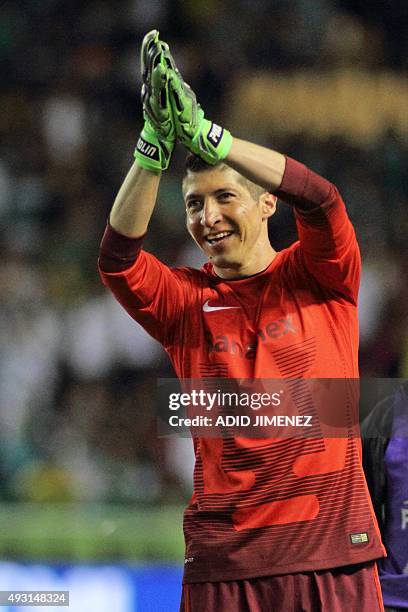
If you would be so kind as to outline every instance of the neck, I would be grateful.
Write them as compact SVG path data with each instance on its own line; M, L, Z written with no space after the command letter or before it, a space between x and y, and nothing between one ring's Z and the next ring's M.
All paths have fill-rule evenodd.
M242 263L232 264L231 266L221 267L214 264L214 271L220 278L227 279L236 279L249 277L264 271L276 257L277 253L269 243L263 250L252 254L251 258Z

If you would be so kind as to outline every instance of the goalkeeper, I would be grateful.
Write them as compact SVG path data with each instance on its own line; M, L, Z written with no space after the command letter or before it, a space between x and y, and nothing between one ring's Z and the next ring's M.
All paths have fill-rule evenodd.
M129 314L166 348L179 378L358 378L358 343L357 298L361 263L355 233L336 187L300 163L280 153L232 137L228 130L207 119L190 87L183 80L167 47L155 30L146 35L142 45L142 96L145 124L136 145L135 160L115 200L101 245L99 265L102 279ZM385 555L363 475L359 441L351 433L343 438L282 438L278 439L194 438L196 460L193 495L183 517L186 551L181 610L194 612L249 611L372 612L383 609L374 560ZM171 269L141 247L155 204L162 171L168 170L176 140L189 150L182 186L188 232L209 260L200 271L189 268ZM288 248L276 253L268 238L268 222L275 212L277 197L294 208L299 239ZM355 404L347 401L344 409L347 423L356 423Z

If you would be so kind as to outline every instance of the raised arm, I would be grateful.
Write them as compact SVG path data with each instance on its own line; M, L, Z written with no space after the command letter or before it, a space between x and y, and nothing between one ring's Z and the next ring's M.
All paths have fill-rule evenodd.
M151 171L141 167L136 159L126 177L116 197L110 214L109 221L112 228L118 233L131 238L143 236L146 232L156 202L161 173Z
M254 183L263 187L268 191L275 193L288 203L300 209L306 210L322 204L328 195L330 183L314 173L305 174L305 167L277 152L259 145L232 137L228 130L207 119L195 96L194 92L181 76L170 53L167 48L169 92L177 138L193 153L200 157L209 165L215 165L220 162L224 162ZM299 181L293 180L295 174L299 174ZM308 186L309 178L313 184Z
M170 107L168 103L168 81L166 71L167 67L165 54L167 46L159 40L159 33L154 29L144 37L141 50L141 73L143 84L141 93L145 123L137 143L135 151L135 161L119 191L114 203L110 216L110 226L119 233L128 237L139 237L146 233L147 227L155 205L156 201L161 171L168 168L175 142L175 132Z
M174 272L152 255L142 250L142 239L147 229L155 205L162 170L167 170L175 142L175 130L168 95L168 79L165 52L167 47L159 39L157 31L151 31L145 37L142 44L141 63L143 85L142 90L142 99L145 124L135 149L135 160L119 191L112 208L109 221L100 246L99 268L102 280L130 315L152 335L166 346L172 342L172 336L182 315L185 295L185 287L188 283L181 274Z
M230 150L224 161L238 172L256 184L264 187L267 191L274 192L280 187L284 175L286 163L286 159L284 155L280 153L255 144L237 138L233 138Z

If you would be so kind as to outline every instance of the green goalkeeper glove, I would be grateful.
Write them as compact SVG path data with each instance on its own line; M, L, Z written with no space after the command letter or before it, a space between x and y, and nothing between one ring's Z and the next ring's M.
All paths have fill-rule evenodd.
M165 58L171 67L168 71L169 92L171 105L177 137L189 150L200 157L208 164L215 165L227 156L232 144L232 137L229 131L205 118L204 113L197 100L194 92L191 88L183 79L165 43L163 43Z
M176 136L168 92L168 77L167 70L169 66L165 54L167 46L159 39L159 31L153 30L144 37L141 50L141 68L143 85L141 94L145 123L137 143L134 155L139 164L146 169L157 172L168 168L175 144Z

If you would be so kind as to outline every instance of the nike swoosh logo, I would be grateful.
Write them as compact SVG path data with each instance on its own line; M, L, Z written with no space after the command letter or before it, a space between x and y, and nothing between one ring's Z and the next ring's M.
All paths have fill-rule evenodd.
M203 311L206 312L210 312L222 310L231 309L237 309L241 307L226 306L228 307L216 306L210 306L209 303L210 300L207 300L203 305Z

